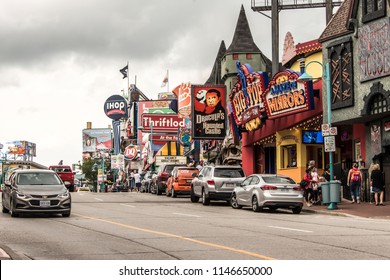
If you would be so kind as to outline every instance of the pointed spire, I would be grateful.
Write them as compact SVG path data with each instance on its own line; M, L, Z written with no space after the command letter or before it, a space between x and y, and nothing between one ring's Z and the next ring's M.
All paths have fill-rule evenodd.
M247 19L244 7L242 4L234 35L233 40L226 53L240 52L253 53L257 53L261 51L254 42L250 29Z
M209 78L208 79L205 84L218 84L222 83L221 78L221 60L224 55L226 52L226 48L224 40L222 40L213 66L212 71Z

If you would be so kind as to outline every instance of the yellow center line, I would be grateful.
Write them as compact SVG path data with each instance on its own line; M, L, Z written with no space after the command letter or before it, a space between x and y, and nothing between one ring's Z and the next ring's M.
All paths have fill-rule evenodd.
M124 224L112 221L99 218L91 217L78 214L73 214L73 215L88 219L99 221L126 228L139 231L162 236L175 238L207 246L224 250L230 251L247 255L260 259L267 260L276 260L276 259L259 254L251 252L245 250L237 249L225 246L207 242L202 241L174 234L163 232L156 231L138 227Z

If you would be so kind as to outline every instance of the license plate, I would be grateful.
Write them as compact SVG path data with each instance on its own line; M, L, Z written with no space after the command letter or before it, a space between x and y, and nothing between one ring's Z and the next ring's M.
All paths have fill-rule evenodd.
M40 201L40 207L50 207L50 201Z
M188 183L191 183L193 181L190 179L185 181Z
M230 183L226 183L226 187L231 188L233 188L235 185L236 184Z
M285 188L281 189L282 192L289 192L289 189Z

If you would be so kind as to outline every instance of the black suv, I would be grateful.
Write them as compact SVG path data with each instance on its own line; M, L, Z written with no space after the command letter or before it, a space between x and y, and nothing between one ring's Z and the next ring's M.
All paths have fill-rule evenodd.
M159 167L157 171L157 183L156 194L159 195L166 191L167 183L168 178L171 176L171 173L174 167L179 166L187 166L184 164L164 164L160 166Z

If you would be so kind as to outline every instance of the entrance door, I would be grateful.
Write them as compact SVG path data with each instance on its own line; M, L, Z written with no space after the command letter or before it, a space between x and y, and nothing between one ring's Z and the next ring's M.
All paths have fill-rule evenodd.
M382 163L385 181L385 185L384 200L386 201L390 201L390 159L390 146L385 146L385 151Z

